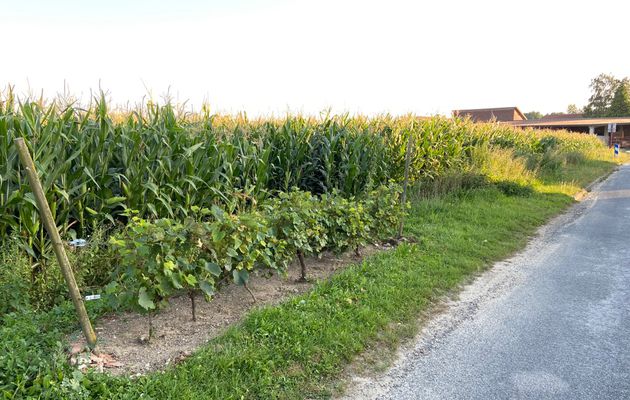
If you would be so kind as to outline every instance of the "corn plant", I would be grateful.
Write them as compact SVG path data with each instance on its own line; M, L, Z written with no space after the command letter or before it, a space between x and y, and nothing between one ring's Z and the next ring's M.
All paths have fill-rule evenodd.
M34 274L45 267L50 248L13 145L13 138L22 137L28 142L56 222L65 237L85 237L97 227L123 225L129 221L125 210L137 210L139 218L150 219L166 218L184 220L194 207L207 208L218 206L230 214L248 212L276 193L290 191L293 186L318 196L337 192L347 198L361 197L383 184L403 181L406 145L412 137L410 182L435 178L451 169L459 168L473 156L472 148L484 143L525 152L542 152L552 144L560 150L602 146L594 139L578 138L574 135L551 133L517 129L499 124L476 124L459 119L380 116L374 118L324 115L319 118L300 116L251 120L243 115L233 117L210 114L205 108L200 114L187 114L170 104L161 106L151 102L126 111L111 111L101 94L84 107L60 99L46 103L43 99L20 101L9 88L0 98L0 243L10 236L15 236L35 267Z

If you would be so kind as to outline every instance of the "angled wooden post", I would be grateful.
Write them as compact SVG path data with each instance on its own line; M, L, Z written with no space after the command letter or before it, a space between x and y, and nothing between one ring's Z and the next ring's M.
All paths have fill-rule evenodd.
M97 339L88 316L72 270L68 259L60 236L35 168L35 166L25 142L23 138L16 138L15 141L21 162L25 170L39 210L40 216L49 235L57 259L61 268L63 276L68 286L71 298L79 319L82 330L88 344L91 349L95 348Z

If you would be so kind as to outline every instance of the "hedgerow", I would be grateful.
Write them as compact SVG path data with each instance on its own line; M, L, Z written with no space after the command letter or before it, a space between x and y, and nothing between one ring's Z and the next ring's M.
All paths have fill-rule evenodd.
M109 293L118 300L119 304L132 306L144 311L150 312L166 304L169 298L185 291L190 295L193 321L195 317L194 293L202 292L208 301L214 294L220 282L230 278L236 283L246 287L251 271L261 268L282 273L297 255L302 268L302 280L306 279L305 255L318 254L325 250L339 252L352 248L358 253L359 247L391 235L405 213L405 207L400 205L400 187L395 184L380 187L364 199L346 198L338 194L316 196L296 190L281 194L265 203L258 209L233 215L215 205L211 210L195 208L183 222L167 219L147 220L133 216L125 229L110 239L119 267L114 282L108 286Z

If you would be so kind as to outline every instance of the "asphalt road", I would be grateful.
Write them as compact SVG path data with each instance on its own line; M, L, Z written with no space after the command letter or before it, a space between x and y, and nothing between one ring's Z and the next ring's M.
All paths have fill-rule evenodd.
M448 311L431 323L411 348L404 349L395 365L381 377L355 378L346 398L398 399L630 399L630 167L624 166L595 189L587 199L547 226L524 252L498 265L465 290L459 299L452 301Z

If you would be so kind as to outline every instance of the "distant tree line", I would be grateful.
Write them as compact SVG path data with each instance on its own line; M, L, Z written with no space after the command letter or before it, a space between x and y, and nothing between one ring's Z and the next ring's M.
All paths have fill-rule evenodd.
M603 73L592 79L589 86L591 90L591 95L586 106L582 110L574 104L570 104L567 108L566 114L579 114L583 113L585 117L623 117L630 116L630 79L626 77L619 79L610 74ZM536 111L524 113L528 120L543 118L543 114ZM545 116L559 115L564 113L559 112L555 112L544 115Z
M591 95L588 103L584 110L585 115L591 117L617 117L630 116L630 80L626 77L622 79L618 79L612 75L602 73L593 79L590 85L591 91Z

